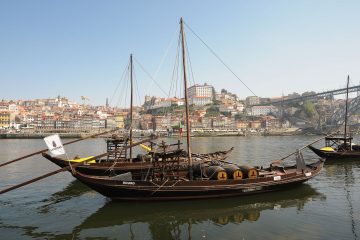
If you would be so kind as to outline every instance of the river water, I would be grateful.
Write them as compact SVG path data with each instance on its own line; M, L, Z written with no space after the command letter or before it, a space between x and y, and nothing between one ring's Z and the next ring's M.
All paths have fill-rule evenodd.
M217 239L360 239L360 161L327 163L319 175L305 184L290 190L251 196L225 199L154 203L114 202L91 190L73 178L69 172L61 173L19 189L0 195L0 239ZM259 136L229 137L192 138L192 151L202 153L228 149L232 146L236 147L229 160L243 164L268 166L270 161L284 157L296 149L318 138L310 136L263 137ZM10 186L57 169L57 166L38 155L0 168L0 189ZM43 140L30 139L32 140L0 140L0 163L45 148ZM92 139L66 146L67 156L72 157L78 154L82 156L100 154L106 150L104 139ZM314 158L313 154L307 150L303 152L305 157ZM288 164L292 163L294 159L289 159ZM322 146L322 142L314 146Z

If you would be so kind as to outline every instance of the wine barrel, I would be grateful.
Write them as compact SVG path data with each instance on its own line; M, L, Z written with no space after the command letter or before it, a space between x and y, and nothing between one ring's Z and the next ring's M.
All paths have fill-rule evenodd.
M226 172L230 179L239 180L243 179L243 173L238 166L237 166L233 164L224 164L222 166Z
M132 160L135 161L147 162L151 161L151 156L147 154L146 155L142 154L138 154L136 158Z
M254 179L258 178L259 174L257 169L253 167L247 166L241 166L239 167L242 172L243 172L244 178Z
M227 174L223 167L217 166L208 166L206 170L206 174L209 179L214 180L227 180Z
M207 167L208 169L209 165L205 163L194 163L192 167L193 168L193 172L195 176L204 177L208 177L206 173L207 171Z

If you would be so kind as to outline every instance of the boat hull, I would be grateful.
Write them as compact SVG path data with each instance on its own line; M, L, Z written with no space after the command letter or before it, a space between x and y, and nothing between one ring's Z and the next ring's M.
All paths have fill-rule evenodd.
M326 151L321 150L316 148L312 146L308 146L312 151L320 157L323 158L327 160L338 160L343 159L356 160L360 160L360 151L343 151L339 152L335 151L334 152Z
M105 162L99 162L92 164L87 164L81 165L76 167L76 171L84 174L96 176L102 176L117 175L125 173L130 172L135 175L145 175L149 169L153 168L153 162L118 162L116 163L103 161ZM47 154L43 154L43 156L55 164L62 168L69 166L69 162L63 159L59 158L53 157ZM181 170L185 164L183 160L180 164L180 168Z
M147 175L148 171L154 167L154 163L149 161L136 161L134 160L131 164L128 160L126 161L119 161L115 163L112 161L104 161L98 162L91 164L84 164L76 167L76 171L89 175L98 176L118 175L123 173L130 172L135 175L139 176L143 176ZM192 154L201 161L208 160L224 160L230 155L234 148L230 148L229 150L216 152L207 154ZM53 157L46 153L42 153L43 157L62 168L69 166L69 161L57 157ZM179 171L186 170L188 169L187 162L187 157L181 156L179 160ZM178 163L176 157L172 160L168 159L164 162L159 160L157 167L167 164L168 165L177 166Z
M221 181L215 180L198 180L186 181L182 180L156 181L124 181L114 180L104 177L98 177L77 173L73 174L77 179L101 194L114 200L157 201L202 199L232 197L249 195L281 190L290 188L305 182L317 175L324 163L320 160L318 163L308 167L312 171L300 172L293 171L288 174L260 177L256 179L230 180Z

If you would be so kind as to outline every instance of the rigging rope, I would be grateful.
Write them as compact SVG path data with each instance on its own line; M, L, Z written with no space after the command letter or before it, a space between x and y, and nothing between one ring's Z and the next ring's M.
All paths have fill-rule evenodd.
M180 40L180 36L179 34L178 41L177 49L176 53L174 66L172 74L172 80L170 90L168 95L170 96L173 89L174 87L174 96L178 97L177 96L177 92L178 78L179 60L179 56ZM179 98L181 97L180 95Z
M137 81L136 75L136 71L134 69L133 74L134 85L136 90L136 94L139 102L138 102L141 106L141 100L140 96L139 85ZM133 70L134 68L136 66L133 66ZM135 105L137 104L133 104L133 106Z
M115 104L116 107L120 106L120 105L122 102L124 95L122 92L124 92L124 88L125 90L127 83L128 85L128 76L129 72L128 69L129 65L126 65L124 73L120 83L122 83L119 85L120 89L120 90L118 94L117 100Z
M186 22L184 22L185 26L200 40L209 50L224 66L240 81L254 96L257 96L242 80L238 77L224 61L215 53L215 51L201 39L200 36L198 36Z
M145 94L150 90L154 82L165 95L166 97L166 93L161 87L155 80L156 79L157 79L158 74L165 60L168 55L170 49L174 42L175 36L176 38L177 28L175 32L174 31L174 36L171 40L162 57L158 67L157 66L157 70L155 72L154 76L153 76L146 71L144 67L137 61L137 62L145 73L150 77L153 81L147 88L145 92Z
M185 37L184 40L186 49L187 57L187 63L189 67L190 70L189 75L189 83L191 82L190 79L191 81L191 77L192 75L192 80L193 85L197 84L195 83L195 79L192 66L191 61L190 54L190 50L189 52L187 41ZM191 75L190 74L191 72Z
M166 97L166 93L157 82L154 77L152 77L150 73L146 70L136 58L134 58L135 61L145 73L146 74L147 74L149 78L153 81L153 84L154 82L165 95Z
M179 31L177 48L172 76L172 80L169 91L168 98L170 98L173 90L174 92L174 97L181 99L181 97L183 86L182 81L178 80L182 78L178 76L182 74L179 71L180 59L181 39L181 34ZM190 67L193 78L194 80L194 76L192 72L191 63L190 59L189 54L187 54L187 58L188 64ZM172 108L165 108L164 115L166 116L171 109ZM180 125L180 123L184 116L180 116L180 118L177 118L177 123L178 121ZM177 96L177 94L178 88L179 86L179 96ZM170 121L170 125L172 123L171 119ZM190 75L190 72L187 73ZM190 76L189 79L191 79Z
M177 27L174 32L173 37L170 42L164 54L156 71L154 75L155 80L156 79L159 72L165 60L165 59L168 55L170 49L175 41L176 36L178 31Z
M117 104L120 108L126 108L127 106L127 102L130 85L129 83L130 75L130 60L128 66L127 64L127 69L125 77L124 86L123 85L124 94L119 96L119 98ZM121 107L121 104L123 103L125 104Z
M122 74L121 78L116 87L110 100L110 102L111 104L114 99L115 95L117 92L120 86L121 83L122 85L123 81L123 80L127 71L127 66L126 66Z

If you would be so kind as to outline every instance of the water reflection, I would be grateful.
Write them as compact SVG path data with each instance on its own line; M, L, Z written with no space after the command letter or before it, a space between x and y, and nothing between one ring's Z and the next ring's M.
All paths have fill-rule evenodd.
M352 159L344 159L340 160L327 161L324 167L326 170L326 175L335 179L341 179L344 181L338 181L337 184L343 184L344 194L346 198L346 202L344 202L347 206L348 213L351 223L351 230L355 240L358 236L356 230L357 225L355 219L356 219L353 203L354 198L353 195L353 190L357 177L358 179L357 172L353 169L357 170L360 166L360 161Z
M326 162L324 168L318 176L307 183L292 190L243 198L189 202L155 203L156 204L110 202L73 179L69 173L53 177L17 191L14 191L0 197L0 239L192 239L301 239L305 236L310 239L358 239L360 235L360 207L358 203L360 182L360 161L343 161L341 162ZM288 153L292 149L312 141L319 137L296 136L296 137L198 138L192 143L200 153L236 146L230 160L253 165L268 165L270 159L277 159ZM55 169L56 167L42 159L34 157L20 163L2 168L0 172L1 185L13 184ZM31 149L25 149L16 142L10 146L3 140L0 145L0 154L3 161L31 152ZM96 148L100 140L91 140L66 148L71 156L79 153L83 155L103 151ZM43 148L43 140L34 142L23 141L22 145L33 146L35 150Z
M93 191L90 189L79 181L78 181L74 179L74 180L69 183L62 191L57 192L53 194L48 198L45 199L41 201L45 204L41 206L38 209L40 213L48 213L50 210L51 206L54 206L55 204L69 200L72 198L77 197L87 192Z
M347 185L351 185L355 183L355 179L356 177L353 169L356 169L360 167L360 161L358 160L350 159L348 160L344 159L342 160L338 160L326 161L324 165L324 168L326 172L326 176L331 178L338 183L342 183L343 181L338 181L340 180L344 180Z
M86 237L87 233L91 232L92 236L96 231L96 236L106 236L107 227L115 228L120 226L126 227L131 239L142 238L136 235L136 231L133 230L134 226L141 224L148 229L145 231L152 237L149 239L179 239L185 236L191 238L191 230L192 226L205 223L220 226L224 226L228 224L239 224L245 221L252 222L257 221L261 216L261 211L266 210L278 210L284 208L294 207L300 212L307 201L317 198L324 200L324 196L308 185L304 185L292 190L257 196L216 200L196 201L151 203L109 202L93 214L86 219L78 226L74 230L72 236L77 238Z

